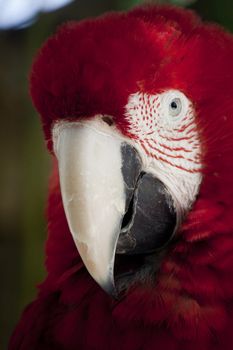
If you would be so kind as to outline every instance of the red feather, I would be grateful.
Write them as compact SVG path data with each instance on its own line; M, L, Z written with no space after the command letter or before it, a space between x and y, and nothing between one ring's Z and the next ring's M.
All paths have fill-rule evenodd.
M88 274L81 261L69 231L62 205L56 160L51 180L48 213L48 227L49 235L46 248L47 279L40 286L37 300L26 309L15 331L10 343L10 350L67 349L113 349L132 350L147 349L192 350L196 349L233 350L233 243L233 188L232 184L233 168L233 37L217 26L203 23L193 12L172 7L154 7L137 8L127 13L111 14L97 19L67 24L45 43L34 63L31 76L31 92L34 103L41 116L49 149L52 150L51 127L57 119L76 119L82 116L90 117L99 113L113 115L116 124L124 134L128 135L127 124L124 118L124 109L129 95L137 91L155 93L170 88L180 89L194 102L197 113L197 123L201 135L203 171L204 178L198 198L180 230L175 244L169 248L153 285L139 285L132 288L124 299L119 302L113 300L100 289Z

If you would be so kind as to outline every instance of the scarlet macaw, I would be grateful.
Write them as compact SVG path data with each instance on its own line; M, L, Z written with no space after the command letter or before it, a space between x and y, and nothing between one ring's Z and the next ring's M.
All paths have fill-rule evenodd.
M46 247L47 279L40 285L37 299L26 308L10 342L9 350L72 350L110 349L135 350L143 349L204 350L233 349L233 189L232 183L233 149L233 36L216 25L202 22L197 15L190 11L168 6L148 6L136 8L126 13L111 13L98 18L65 24L44 45L35 59L31 74L31 95L42 121L48 148L54 159L48 201L48 239Z

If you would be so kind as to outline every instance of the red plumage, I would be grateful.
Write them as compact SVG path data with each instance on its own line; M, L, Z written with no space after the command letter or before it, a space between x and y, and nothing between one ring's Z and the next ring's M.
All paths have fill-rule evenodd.
M231 279L233 275L233 188L232 184L233 168L233 37L216 25L203 23L193 12L172 7L138 7L127 13L108 14L98 19L66 24L43 46L34 63L31 76L31 92L34 103L41 116L49 148L52 152L51 127L58 119L75 120L81 116L91 117L97 114L108 114L113 116L116 124L123 134L129 135L127 122L124 118L124 109L129 95L137 91L154 93L173 88L181 90L194 102L202 144L203 180L197 200L179 231L176 242L169 247L153 285L138 285L131 289L122 301L116 301L105 294L89 275L82 263L69 231L62 204L56 159L51 179L48 206L48 227L49 235L46 247L46 264L48 275L45 281L40 285L38 297L25 311L11 339L9 350L66 349L115 349L130 350L149 349L190 350L194 349L229 350L233 349L233 284Z

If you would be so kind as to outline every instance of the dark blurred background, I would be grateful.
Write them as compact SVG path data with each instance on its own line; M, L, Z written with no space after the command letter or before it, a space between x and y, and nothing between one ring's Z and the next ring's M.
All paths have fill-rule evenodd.
M28 75L33 57L45 39L54 32L57 26L61 23L68 20L78 20L91 16L95 16L110 10L123 10L144 2L139 0L49 0L45 1L33 0L0 0L0 114L1 118L0 139L0 144L2 164L0 172L1 195L0 208L0 271L1 275L0 296L0 349L6 349L10 334L26 304L34 298L36 291L35 286L42 280L45 274L43 266L43 250L46 237L46 224L44 214L47 192L47 183L50 170L50 160L43 141L43 137L38 117L32 106L28 92ZM229 30L233 31L233 0L171 0L169 1L150 1L156 3L171 3L196 9L202 18L220 23Z

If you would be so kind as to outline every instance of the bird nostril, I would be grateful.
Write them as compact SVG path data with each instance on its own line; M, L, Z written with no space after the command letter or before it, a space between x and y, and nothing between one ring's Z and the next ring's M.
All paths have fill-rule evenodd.
M102 119L104 122L110 126L114 125L113 124L113 122L112 117L108 116L103 116Z

